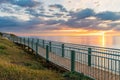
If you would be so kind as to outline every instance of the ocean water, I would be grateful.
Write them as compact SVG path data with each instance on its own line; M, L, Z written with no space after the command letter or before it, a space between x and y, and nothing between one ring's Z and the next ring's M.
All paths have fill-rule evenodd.
M120 36L40 36L36 38L38 38L48 40L62 42L70 43L77 44L87 45L98 46L103 47L116 48L120 49Z

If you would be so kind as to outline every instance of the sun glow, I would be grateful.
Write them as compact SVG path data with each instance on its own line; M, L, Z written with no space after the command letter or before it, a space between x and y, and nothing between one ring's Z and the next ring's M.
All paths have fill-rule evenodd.
M102 32L102 46L105 47L105 32Z

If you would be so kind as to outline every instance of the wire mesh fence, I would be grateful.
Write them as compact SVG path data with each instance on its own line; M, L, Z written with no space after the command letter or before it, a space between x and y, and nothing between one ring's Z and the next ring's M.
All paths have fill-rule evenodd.
M120 80L120 49L107 48L103 47L91 46L83 45L73 44L65 43L50 41L39 39L30 38L18 37L9 37L10 40L17 43L25 45L29 47L35 51L37 55L39 55L43 57L47 60L52 62L60 66L65 68L66 69L71 71L75 71L80 73L84 73L84 74L93 78L97 80Z

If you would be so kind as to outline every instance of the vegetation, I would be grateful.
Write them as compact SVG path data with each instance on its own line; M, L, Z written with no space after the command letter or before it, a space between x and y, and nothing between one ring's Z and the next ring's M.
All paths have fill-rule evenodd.
M36 60L36 57L32 55L28 54L19 47L17 46L13 43L6 39L7 38L0 37L0 80L94 80L90 78L81 73L82 74L75 72L64 72L66 73L60 71L60 68L58 68L49 63L48 65L45 60L38 58Z
M10 34L10 36L14 37L18 37L14 34Z
M5 39L0 37L0 80L64 80L61 74L56 72L56 71L49 70L44 67L37 61L36 60L34 56L32 55L26 54L26 52L25 52L18 47L13 43Z
M0 36L2 36L3 35L0 31Z
M73 72L67 72L62 75L67 79L65 80L93 80L93 79L89 77L84 75L83 73Z

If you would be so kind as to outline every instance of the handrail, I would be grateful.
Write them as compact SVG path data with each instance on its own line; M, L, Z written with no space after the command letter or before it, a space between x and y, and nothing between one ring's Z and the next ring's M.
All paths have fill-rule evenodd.
M28 48L32 48L36 53L36 55L40 55L44 57L46 56L46 60L49 61L50 61L67 69L71 71L75 71L84 73L85 74L95 78L96 79L101 80L120 80L120 49L109 48L93 46L82 45L66 43L59 42L46 40L32 38L18 37L11 37L10 35L9 39L14 42L17 43L27 46ZM105 78L108 78L104 75L95 76L97 75L95 73L94 75L94 70L95 70L102 73L100 74L104 74L115 77L114 78L114 79L111 78L107 79ZM84 70L82 69L87 68ZM44 50L45 48L45 52Z

